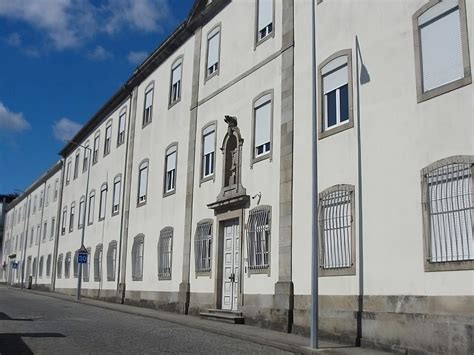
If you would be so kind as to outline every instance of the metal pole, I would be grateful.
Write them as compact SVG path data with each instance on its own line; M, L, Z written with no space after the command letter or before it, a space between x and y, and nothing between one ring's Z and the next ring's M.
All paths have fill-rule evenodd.
M317 84L316 53L317 49L316 40L316 1L312 1L312 41L311 45L312 51L312 242L311 295L311 348L319 348L318 334L319 302L319 244L318 209L318 170L317 147L317 131L318 127L317 120Z

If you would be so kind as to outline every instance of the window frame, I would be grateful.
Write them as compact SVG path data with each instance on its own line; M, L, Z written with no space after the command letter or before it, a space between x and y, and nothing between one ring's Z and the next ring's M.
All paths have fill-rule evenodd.
M412 18L413 30L415 62L416 85L417 95L417 102L420 103L430 99L444 94L470 84L472 83L472 76L471 72L467 20L467 13L465 0L458 0L458 4L460 17L461 36L464 73L464 77L424 92L423 83L422 52L421 45L421 32L418 23L418 18L433 7L439 4L441 0L431 0L415 12Z
M172 278L173 266L172 268L173 256L173 247L174 231L173 227L168 226L163 228L160 232L160 234L157 246L158 258L157 257L158 265L158 280L171 280ZM165 254L169 255L169 273L164 272L161 267L161 262L162 258ZM163 252L162 248L162 244L165 238L170 240L169 245L169 250Z
M107 123L106 125L104 137L104 146L103 157L105 157L109 155L111 151L112 141L113 133L112 120L110 119ZM107 134L107 133L110 128L110 136L108 139Z
M106 211L108 190L108 186L107 182L106 182L101 185L100 193L99 206L99 222L105 220L106 216ZM103 195L105 191L105 197L103 200Z
M143 105L143 106L142 129L152 123L153 119L154 94L155 89L154 87L155 82L154 80L150 82L149 82L145 88L144 92ZM145 121L146 113L146 98L147 94L151 91L152 93L151 100L152 100L151 104L150 117L149 121Z
M86 218L85 219L86 211L86 199L84 195L82 195L79 201L78 212L78 229L82 229L84 226ZM81 205L83 205L83 208L81 208Z
M271 162L273 159L273 136L274 114L274 89L270 89L263 92L253 99L252 104L252 136L250 164L250 168L252 169L254 164L267 159ZM256 105L259 100L263 98L268 95L270 95L270 132L270 151L264 153L256 157L256 148L255 144L256 140L256 113L257 109ZM263 104L259 106L260 108Z
M46 277L51 277L51 274L52 254L48 254L46 261L46 273L45 271Z
M170 73L169 95L168 106L168 110L170 109L180 102L182 97L183 89L183 84L184 62L184 55L179 55L173 62L171 66ZM178 68L178 66L181 66L181 76L179 82L179 95L176 100L172 101L173 95L173 73L176 68Z
M127 127L126 128L127 122L127 106L125 106L120 110L118 120L117 140L117 145L115 146L119 147L125 143L125 138ZM122 118L125 122L123 131L120 130ZM122 140L121 141L121 136L122 132L123 134Z
M249 211L248 219L245 226L246 232L246 242L247 254L248 276L255 274L266 274L270 277L271 267L271 262L272 240L272 207L269 205L261 205L256 207ZM268 248L267 253L267 258L268 260L267 265L251 265L250 258L250 245L251 241L250 230L249 222L252 214L256 214L262 211L266 211L268 215L268 229L267 244ZM262 253L263 256L263 250Z
M255 0L255 14L254 35L254 51L261 44L265 42L271 38L275 38L275 4L276 6L275 0L273 0L272 11L272 31L264 37L261 39L259 39L259 6L260 0Z
M57 279L61 279L62 277L63 259L63 253L59 254L57 261L57 267L56 271L57 275Z
M122 176L123 175L119 174L114 177L112 188L112 208L111 215L112 217L118 215L119 215L120 211L121 202L122 182ZM116 184L119 184L119 187L118 196L116 196L115 189ZM117 198L118 200L118 204L115 204L116 200ZM117 206L117 210L115 212L115 206Z
M95 249L94 258L94 282L100 282L102 281L103 267L103 244L98 244Z
M432 163L420 171L421 193L423 224L423 241L424 271L427 272L448 271L467 270L474 270L474 260L448 261L439 261L433 262L429 261L430 256L431 224L429 209L429 203L428 199L429 193L428 174L433 171L451 164L464 164L471 165L471 191L474 192L474 155L457 155L438 160ZM471 212L471 219L473 217Z
M137 203L137 207L140 207L147 204L148 198L148 184L150 168L149 159L147 158L141 161L138 167L138 174ZM141 195L140 197L141 181L141 174L142 170L146 170L146 175L147 175L146 179L145 198L141 201L140 202Z
M92 165L93 165L97 164L99 160L100 142L100 131L98 131L94 136L93 142L92 157ZM97 141L97 146L96 144Z
M78 178L79 174L80 156L80 151L78 148L75 153L74 163L73 180L75 180Z
M84 150L84 154L82 163L83 165L82 169L82 173L86 173L89 167L89 166L90 152L89 148L90 144L89 140L83 145L87 148L85 149Z
M67 215L68 209L66 205L63 209L62 213L61 228L61 234L63 237L66 233L66 227Z
M217 129L218 121L212 121L203 126L201 130L201 149L200 180L200 185L205 182L210 180L215 181L216 175L216 169L217 133ZM213 169L214 167L213 173L207 176L204 176L204 165L205 161L204 148L204 143L205 131L212 127L213 127L214 135L214 148L213 165ZM205 135L210 134L209 132Z
M165 150L164 166L163 193L163 198L172 195L176 193L177 174L178 166L178 142L173 142L167 146ZM167 163L167 159L169 155L173 154L174 152L175 156L175 165L173 181L173 188L167 191L168 174L167 167L168 169ZM174 146L175 150L175 151L168 154L168 150L169 152Z
M318 93L318 101L319 107L318 114L319 116L318 121L319 125L318 132L318 140L325 138L354 127L353 100L353 77L352 54L352 49L345 49L334 53L324 60L318 67L318 82L319 86ZM326 124L325 123L326 119L325 114L324 95L325 97L324 91L322 69L331 62L336 59L343 56L347 56L348 82L348 106L349 118L346 122L333 127L334 128L325 129Z
M64 278L70 278L71 257L71 252L67 252L65 255L64 262Z
M67 160L66 167L66 185L69 185L71 180L71 174L72 158L70 158ZM36 209L36 195L35 198L35 207L34 212Z
M115 281L116 276L117 260L117 246L118 244L116 240L111 240L113 241L109 242L107 253L107 259L106 263L107 267L107 281ZM114 256L113 261L113 263L111 263L112 254Z
M206 53L205 70L204 83L205 83L212 78L216 76L219 76L221 64L221 55L222 33L222 26L221 21L212 27L207 33L206 39ZM218 56L217 69L209 75L209 43L212 38L217 35L219 35L218 48Z
M194 238L194 249L195 273L196 277L203 276L208 276L212 275L212 263L214 246L213 233L213 219L205 219L197 222ZM198 251L198 243L202 243L205 239L200 235L198 233L203 226L209 226L210 231L210 235L207 239L209 243L209 250L210 248L209 257L209 268L198 268L198 261L201 261L206 259L203 258L203 254Z
M85 210L87 210L87 221L88 226L92 225L94 221L95 209L95 205L96 193L94 188L89 194L88 199L89 199L88 202L90 202L86 205L89 207ZM93 203L91 203L91 198L93 199ZM92 216L91 213L91 209L92 211Z
M356 217L355 196L355 186L348 184L338 184L327 188L320 192L318 198L318 205L319 205L317 213L319 233L319 251L318 262L319 274L321 277L332 276L352 276L356 275L356 263L357 259L356 250L356 225L357 221ZM324 249L322 243L324 236L324 223L321 217L323 213L323 198L330 194L339 191L346 191L350 193L351 233L351 245L350 249L351 255L351 267L327 268L322 267L324 260Z
M83 282L89 282L90 280L90 271L91 257L90 259L91 253L91 247L88 247L87 250L88 257L87 259L87 263L83 264L81 264L82 269L83 267L82 272ZM85 272L87 269L87 273Z
M75 209L75 202L72 202L70 206L69 222L69 226L68 229L69 233L73 232L74 228Z
M140 234L134 237L131 253L132 251L132 259L131 257L132 265L132 281L143 281L143 275L144 271L143 267L144 263L144 250L145 252L144 243L144 238L145 238L144 234ZM138 270L136 270L136 264L137 250L136 248L141 244L142 251L141 264L140 275L137 274Z

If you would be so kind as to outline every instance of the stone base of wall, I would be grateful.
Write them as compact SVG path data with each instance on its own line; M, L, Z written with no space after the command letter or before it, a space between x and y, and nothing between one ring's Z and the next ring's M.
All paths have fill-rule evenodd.
M428 353L474 354L474 296L364 296L362 319L362 345L390 350L421 354ZM357 336L357 296L320 296L320 311L319 328L321 337L355 344ZM293 333L309 336L310 328L310 296L295 296L295 304Z
M81 297L96 299L108 302L115 303L121 303L121 299L117 295L117 291L114 289L100 289L102 290L96 289L91 289L81 288ZM72 296L76 296L77 292L75 288L55 288L55 292Z
M147 308L163 310L178 313L181 311L181 306L179 302L179 292L169 292L147 291L128 291L128 289L125 293L125 297L124 304Z
M33 284L32 287L33 290L43 291L48 292L50 292L52 289L50 284Z

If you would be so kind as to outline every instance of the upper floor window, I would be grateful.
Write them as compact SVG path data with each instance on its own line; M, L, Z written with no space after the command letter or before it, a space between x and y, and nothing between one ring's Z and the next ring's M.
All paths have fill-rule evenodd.
M144 247L144 235L137 235L134 239L132 250L132 280L137 281L141 281L143 278L143 269Z
M212 249L212 221L207 220L202 222L198 223L196 230L195 239L195 246L194 250L195 258L195 269L196 273L207 273L211 271Z
M77 179L79 171L80 153L79 149L76 153L75 157L74 166L74 171L73 178L76 179Z
M153 103L154 87L152 82L147 88L145 92L144 109L143 119L142 126L146 126L148 124L152 121Z
M104 183L101 187L100 195L99 208L99 221L105 219L106 212L106 208L107 196L108 187L107 183Z
M268 206L259 206L250 211L247 227L247 249L249 270L252 271L265 270L269 268L270 250L271 213L271 208Z
M474 156L456 156L438 161L422 170L422 190L423 202L425 258L425 271L431 271L465 269L474 269L474 192L473 188L474 164Z
M93 154L93 158L92 163L95 164L98 162L99 152L100 139L100 135L98 134L97 134L94 139Z
M107 254L107 280L110 281L115 281L115 274L117 258L117 241L111 241L109 244Z
M57 179L55 180L54 189L54 201L56 201L58 197L59 191L59 179ZM31 200L30 201L31 203Z
M273 91L262 95L254 101L253 112L254 129L254 134L253 138L254 144L252 159L252 163L253 163L264 158L270 157L271 149L273 105L272 107Z
M320 94L320 132L319 137L320 139L343 130L353 127L352 100L352 75L351 50L343 50L332 55L321 64L319 68Z
M43 234L42 241L45 242L47 238L47 222L44 222L43 227Z
M82 168L83 173L87 171L89 167L89 158L90 152L89 147L89 143L88 141L85 145L83 160L83 170Z
M209 178L213 176L215 171L215 149L216 139L215 128L215 124L213 124L208 126L203 129L202 138L202 170L201 177L203 180Z
M78 224L78 229L79 229L83 228L85 219L85 196L82 196L80 199L79 205Z
M125 107L120 111L119 118L119 126L117 138L117 146L119 146L125 142L125 136L126 122L126 118L127 108Z
M66 205L63 209L61 225L61 235L64 235L66 231L66 227L67 211L67 207Z
M55 217L52 217L51 222L51 226L50 235L49 239L52 240L54 239L55 231L55 221L56 221Z
M89 225L93 223L94 219L95 207L95 192L94 190L90 192L89 197L89 202L88 219L88 223Z
M206 77L209 78L214 75L217 75L219 71L220 51L220 37L221 31L220 26L216 26L208 35L207 44L207 63L206 67L207 69L206 73Z
M49 183L46 190L46 194L45 201L46 205L49 205L50 195L51 186ZM23 216L23 221L24 219L24 214ZM25 206L25 210L26 212L26 208Z
M257 27L256 42L258 43L268 37L269 35L274 33L273 22L274 24L274 0L257 0Z
M416 12L413 17L415 44L415 51L417 83L417 92L418 102L423 101L471 83L472 82L468 44L466 7L465 0L452 0L436 1L432 0Z
M172 249L173 231L173 227L167 227L161 230L158 245L158 278L161 280L171 280L172 260Z
M73 202L70 207L70 211L69 226L69 232L72 232L73 230L74 225L75 209L75 203Z
M112 129L112 124L111 122L107 124L105 133L104 150L104 156L108 155L110 152L111 147Z
M354 186L350 185L335 185L320 193L319 198L320 250L319 264L321 276L351 275L355 274L355 233L354 216L355 212L354 199Z
M119 212L120 203L121 189L121 176L119 175L115 177L113 187L113 198L112 211L112 215L117 215Z
M170 96L169 105L171 106L176 103L180 101L181 97L182 70L182 58L180 58L174 62L172 66L171 73L171 79Z
M164 193L165 195L173 193L175 191L176 181L176 174L177 152L177 144L173 144L166 150L165 165Z
M72 163L70 159L67 163L66 174L66 184L67 186L70 182L71 176L71 167Z
M147 197L147 192L148 170L148 164L149 166L148 160L146 160L141 163L139 167L138 184L138 188L137 205L142 205L146 203Z

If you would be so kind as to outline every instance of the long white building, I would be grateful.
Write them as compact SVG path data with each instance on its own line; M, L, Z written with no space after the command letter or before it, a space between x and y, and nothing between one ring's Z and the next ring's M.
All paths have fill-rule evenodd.
M468 354L473 352L474 286L474 94L472 82L474 2L467 0L419 0L377 1L317 0L313 33L311 0L206 0L196 1L188 18L162 43L60 153L64 159L8 207L3 260L10 260L2 280L17 285L32 280L32 287L46 286L56 292L75 294L80 271L76 259L83 231L90 261L82 268L83 296L213 318L226 317L238 322L306 335L310 333L312 262L318 267L320 332L324 336L372 346L423 352ZM312 255L312 220L318 224L319 255ZM317 191L312 189L313 160L317 160ZM318 210L313 213L311 197L316 196ZM317 139L313 142L313 121ZM11 267L18 260L20 268Z

